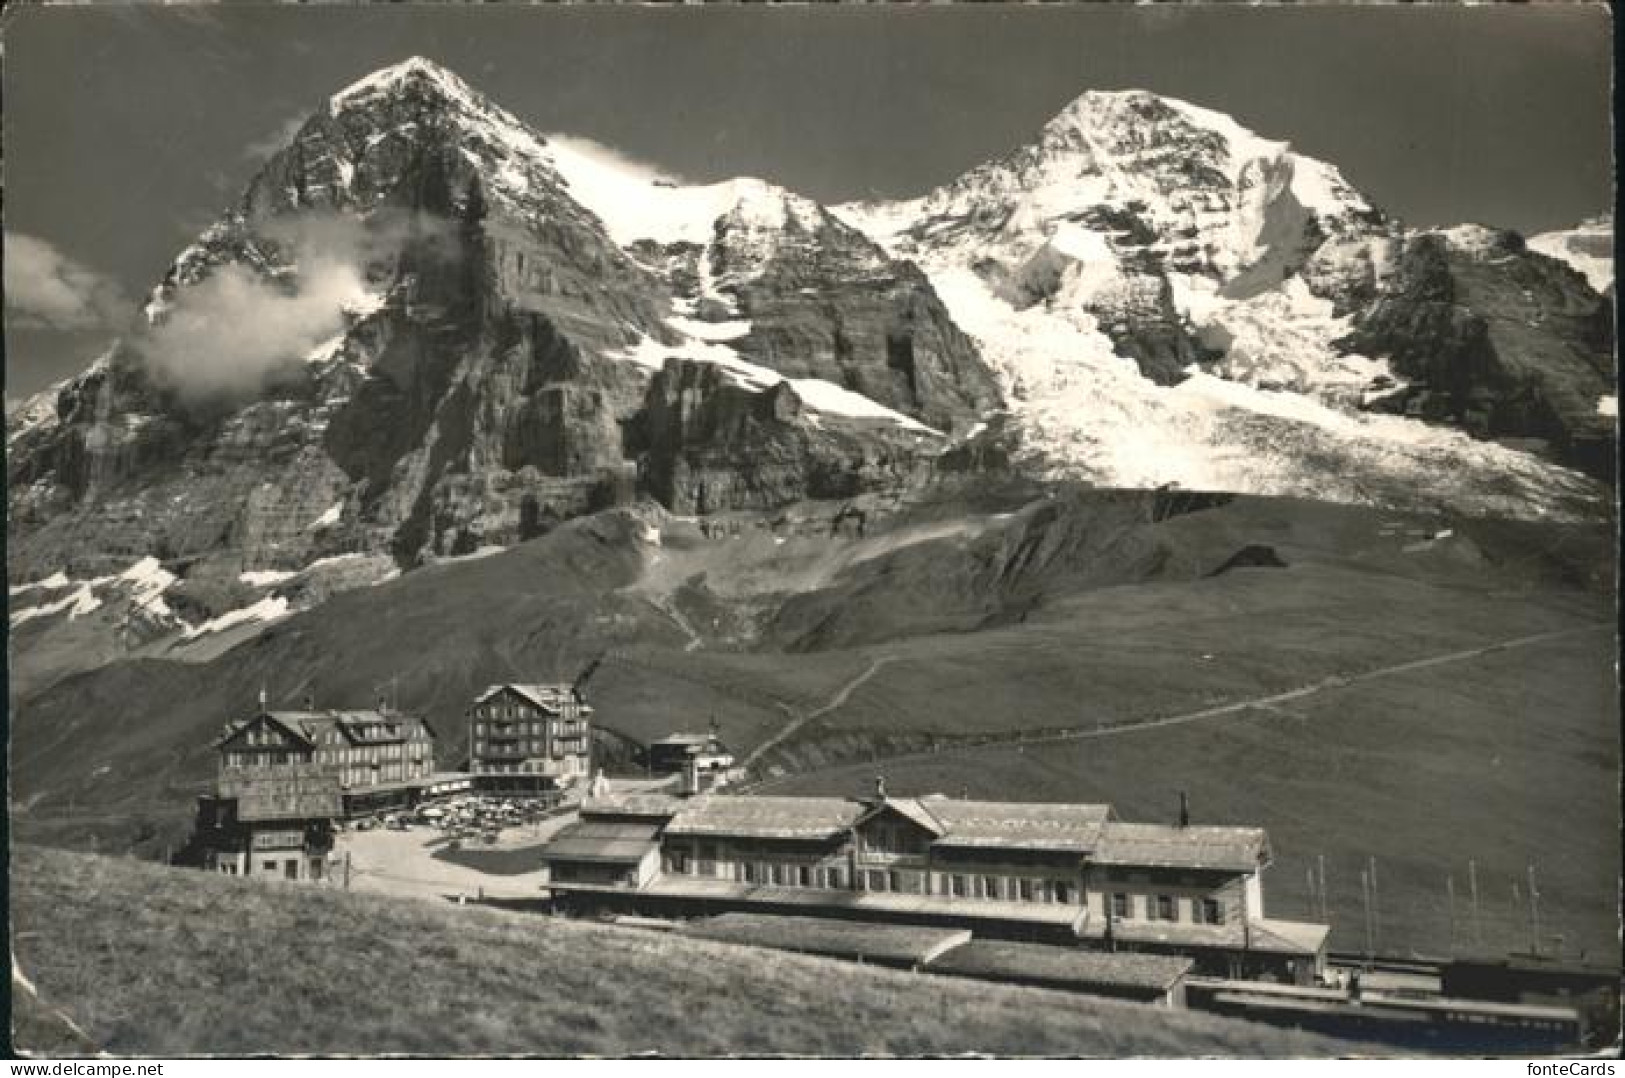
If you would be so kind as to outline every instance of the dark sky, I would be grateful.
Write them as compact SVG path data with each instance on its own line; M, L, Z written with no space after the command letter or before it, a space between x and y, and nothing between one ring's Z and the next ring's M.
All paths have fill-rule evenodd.
M5 16L4 141L6 232L41 239L75 271L139 297L177 252L242 189L266 143L357 76L417 53L444 63L538 128L581 134L695 180L754 173L823 200L918 194L1021 142L1084 89L1147 88L1230 113L1253 130L1335 163L1367 196L1413 225L1489 222L1529 233L1562 226L1611 207L1610 20L1602 7L1541 7L1228 7L1060 6L728 8L160 6L13 8ZM8 319L7 396L17 396L83 366L110 330L93 313L56 311L47 323Z

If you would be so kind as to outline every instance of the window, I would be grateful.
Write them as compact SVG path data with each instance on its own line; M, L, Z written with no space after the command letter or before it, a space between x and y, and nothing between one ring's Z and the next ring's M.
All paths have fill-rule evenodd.
M953 897L960 898L968 897L967 878L963 875L953 875L950 879L950 892Z
M1114 919L1125 920L1132 918L1129 895L1125 893L1113 893L1110 897L1110 914Z
M868 870L865 875L865 886L868 891L883 892L887 890L888 874L880 870Z
M887 871L887 889L893 892L901 892L902 890L900 874L896 870Z
M1054 881L1053 886L1054 901L1060 904L1070 904L1072 901L1072 891L1069 883L1065 881Z
M1156 920L1178 921L1176 901L1173 896L1165 895L1158 895L1155 900Z
M798 882L800 887L809 887L813 886L812 873L813 869L809 866L804 865L797 868Z
M1018 890L1019 896L1022 901L1034 901L1035 895L1034 881L1027 879L1020 879L1018 882Z
M746 862L740 866L744 883L755 883L755 868L754 864Z
M1224 908L1221 900L1210 898L1203 898L1197 905L1197 916L1200 923L1216 925L1224 923Z
M684 851L678 850L673 850L669 856L670 872L681 874L688 871L686 855Z
M323 862L319 859L312 859L310 866L310 878L314 880L321 880L323 876Z
M992 900L998 900L1001 896L998 877L988 876L982 878L983 897Z
M262 871L268 873L275 873L277 866L277 862L274 860L262 861Z

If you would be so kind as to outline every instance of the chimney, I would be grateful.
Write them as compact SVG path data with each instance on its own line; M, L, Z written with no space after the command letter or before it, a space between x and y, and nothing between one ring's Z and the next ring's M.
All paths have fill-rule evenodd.
M885 783L884 775L877 772L875 780L875 798L880 801L885 801L887 797Z
M305 711L315 711L315 695L313 691L307 691L304 698Z
M388 710L388 701L386 695L380 694L377 699L377 711L381 714Z
M263 711L268 707L268 693L265 685L262 681L258 696L258 702L259 708Z
M1188 827L1190 823L1189 801L1187 793L1181 789L1179 796L1180 803L1179 814L1179 825L1181 828Z
M685 759L682 776L681 792L683 796L696 796L700 791L700 782L698 761L695 756L690 755Z

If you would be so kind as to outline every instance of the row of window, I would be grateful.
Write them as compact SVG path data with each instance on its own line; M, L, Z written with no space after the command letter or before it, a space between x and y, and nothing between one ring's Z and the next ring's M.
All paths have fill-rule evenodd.
M581 731L576 723L568 721L538 722L519 722L510 724L477 722L474 726L474 733L476 737L492 736L497 737L542 735L549 732L557 736L579 736Z
M326 763L366 763L378 760L394 760L406 758L417 760L425 758L428 751L427 745L391 744L366 748L353 748L323 752L319 756L320 761Z
M339 773L340 784L346 787L361 786L399 781L409 778L415 778L429 774L431 769L426 762L409 764L390 764L382 765L375 763L369 766L342 768Z
M283 750L266 752L227 751L224 755L225 766L248 768L274 766L292 763L308 762L308 756L293 753Z
M477 719L505 720L534 718L546 713L536 708L525 705L514 705L509 703L498 705L482 705L474 709L474 714ZM564 701L555 713L565 718L573 718L575 714L574 704Z
M758 864L747 862L738 866L739 877L743 882L777 886L830 889L845 889L847 876L841 867L821 867L809 865L789 865L773 863ZM674 871L682 872L686 870L680 867Z
M480 758L507 758L521 756L539 756L547 751L546 742L538 740L522 740L511 744L495 742L479 741L474 742L474 756ZM556 760L568 755L585 753L587 749L585 741L554 741L551 747L551 757Z
M941 877L939 893L958 898L1061 904L1074 904L1080 895L1076 885L1066 880L953 874ZM842 890L852 884L844 867L747 861L738 864L734 872L741 882L776 886ZM855 881L864 890L877 893L930 894L933 886L931 874L896 870L871 869L861 872ZM667 858L667 871L677 874L712 874L712 863L692 861L684 852L671 852Z
M941 894L956 898L1069 905L1078 903L1081 893L1077 884L1068 880L969 874L943 874L937 884ZM849 884L846 871L840 866L795 865L772 862L744 862L737 865L736 876L741 882L778 886L844 890ZM881 893L932 893L933 874L871 868L860 873L856 881L866 891ZM1181 904L1174 895L1144 895L1144 920L1178 923L1181 919ZM1194 923L1216 925L1225 923L1225 903L1218 898L1198 898L1191 903ZM712 875L712 862L695 862L683 851L673 851L666 856L668 873ZM1111 915L1115 920L1136 920L1136 906L1128 892L1109 895Z
M1180 904L1175 896L1159 894L1145 896L1143 905L1146 921L1180 922ZM1223 924L1225 919L1225 907L1222 900L1211 898L1200 898L1193 903L1192 913L1195 923L1215 925ZM1135 920L1135 906L1129 894L1120 892L1110 895L1110 913L1115 920Z

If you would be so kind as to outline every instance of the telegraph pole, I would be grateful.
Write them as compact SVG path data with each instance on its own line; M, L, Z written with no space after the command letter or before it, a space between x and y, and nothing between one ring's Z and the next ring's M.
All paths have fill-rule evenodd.
M1473 926L1474 943L1476 948L1482 949L1483 944L1481 927L1480 906L1475 860L1469 859L1469 879Z
M1534 864L1531 860L1527 869L1530 923L1531 937L1531 953L1538 957L1540 950L1539 893L1537 889Z
M1371 901L1372 897L1370 876L1368 870L1362 869L1360 874L1364 909L1364 915L1367 966L1369 967L1374 956L1373 926Z
M1330 923L1326 878L1326 865L1325 854L1318 854L1318 867L1320 902L1321 923Z
M1372 856L1368 856L1368 863L1370 875L1370 888L1372 935L1377 945L1380 945L1380 901L1379 897L1376 859Z
M1450 952L1453 957L1456 951L1458 934L1457 929L1456 902L1453 873L1448 873L1446 880L1449 926Z

